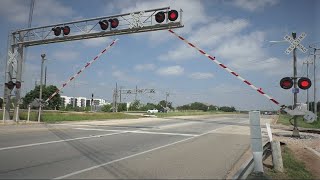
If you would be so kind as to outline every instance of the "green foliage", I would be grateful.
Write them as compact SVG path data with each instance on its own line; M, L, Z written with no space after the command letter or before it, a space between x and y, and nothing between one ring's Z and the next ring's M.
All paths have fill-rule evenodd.
M227 106L223 106L218 109L225 112L235 112L236 111L235 107L231 106L232 107Z
M303 117L299 117L297 118L298 120L298 127L309 128L316 128L320 129L320 118L318 114L318 120L312 123L306 123L303 119ZM277 123L287 125L291 125L289 121L289 119L292 117L289 115L283 115L281 114L278 119Z
M112 107L112 105L110 104L106 104L108 105L104 105L101 109L101 111L106 112L110 112Z
M306 170L305 166L304 166L303 162L298 161L294 156L290 149L286 147L284 150L283 155L283 161L284 167L289 177L295 179L313 179L312 174Z
M158 105L151 103L147 103L147 104L141 107L140 110L142 111L146 111L152 109L158 109L159 108Z
M39 98L40 90L40 86L36 86L35 89L34 89L27 93L23 99L23 108L27 108L28 106L34 99ZM60 95L61 94L57 94L49 101L49 105L44 107L44 109L59 109L62 103L62 101ZM42 91L42 96L45 101L48 97L49 97L58 89L57 87L53 85L48 85L50 86L43 86Z
M0 108L2 108L3 104L3 100L4 99L0 98Z
M203 103L198 102L194 102L189 105L185 105L177 107L178 110L198 110L207 111L209 106L208 106Z
M125 103L119 103L118 106L117 112L118 110L118 112L127 111L127 104Z
M135 100L134 102L130 104L129 111L136 111L140 110L140 108L142 105L139 100Z

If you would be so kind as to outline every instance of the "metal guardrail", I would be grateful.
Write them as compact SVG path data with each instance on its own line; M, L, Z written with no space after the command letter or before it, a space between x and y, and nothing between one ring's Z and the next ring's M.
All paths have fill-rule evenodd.
M235 175L234 175L232 179L246 179L253 170L254 168L254 163L253 156L251 156L251 158L246 161L241 167ZM272 143L268 142L263 146L263 160L265 160L271 153L271 144Z

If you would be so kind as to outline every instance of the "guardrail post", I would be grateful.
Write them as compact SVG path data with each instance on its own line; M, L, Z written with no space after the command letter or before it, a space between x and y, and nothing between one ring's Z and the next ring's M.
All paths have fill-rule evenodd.
M3 123L5 123L5 115L6 111L5 106L3 106Z
M262 157L263 153L262 142L262 137L260 123L260 111L252 111L249 113L250 125L251 143L251 147L253 155L254 163L254 172L263 172L263 168Z
M272 158L274 169L278 172L283 172L283 164L281 152L280 142L278 141L273 141L271 142L272 154Z
M28 112L27 119L27 123L29 123L30 115L30 113L31 107L29 103L28 108Z

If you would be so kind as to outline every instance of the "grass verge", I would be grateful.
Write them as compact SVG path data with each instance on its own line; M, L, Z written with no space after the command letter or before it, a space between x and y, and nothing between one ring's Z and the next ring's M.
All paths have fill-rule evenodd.
M300 161L295 158L293 153L288 147L284 147L283 152L282 150L282 155L284 167L284 171L283 173L275 172L274 170L270 169L267 171L266 172L267 176L271 177L273 179L314 179L314 178L311 173L307 170L303 162Z
M318 120L314 122L309 124L310 123L306 123L303 119L303 117L298 117L298 127L309 128L315 128L320 129L320 122L319 118ZM277 123L285 125L289 125L289 126L291 125L289 121L289 119L292 117L288 115L283 115L281 114L277 122ZM293 120L292 121L293 123Z
M45 122L52 123L63 121L71 121L92 120L113 119L132 119L141 117L142 116L134 115L130 115L122 113L102 113L82 112L61 112L57 111L59 112L43 112L41 118L41 122ZM38 116L38 112L31 112L30 115L30 121L36 121ZM26 120L27 118L27 112L21 112L19 116L21 120ZM2 113L0 113L0 116L2 120Z
M238 112L229 112L213 111L206 112L202 111L186 111L184 112L172 112L164 113L160 113L154 114L158 117L161 118L165 117L180 116L185 116L200 115L204 115L221 114L234 114Z

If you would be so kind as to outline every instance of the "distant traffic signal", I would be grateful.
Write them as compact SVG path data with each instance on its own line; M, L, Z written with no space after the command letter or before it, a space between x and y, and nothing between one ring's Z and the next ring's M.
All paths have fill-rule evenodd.
M116 18L112 19L109 19L110 25L111 23L111 28L116 28L119 24L119 20Z
M157 23L162 23L165 19L165 13L161 11L157 13L156 12L155 19Z
M5 86L7 86L7 88L11 90L15 88L14 87L16 84L12 81L7 82L9 83L5 83Z
M155 14L155 19L157 23L161 23L165 21L166 17L165 18L166 14L166 13L162 11L159 12ZM170 10L167 14L168 18L168 20L173 21L177 20L177 19L179 15L178 16L178 11L174 10Z
M69 26L65 26L63 27L56 27L52 28L52 32L53 31L55 36L60 36L61 34L61 30L63 33L63 35L67 35L70 34L70 27Z
M70 32L70 27L68 26L66 26L61 29L63 29L63 33L64 35L68 35Z
M292 88L293 84L293 81L291 77L285 77L280 80L280 84L281 88L285 89L289 89Z
M16 81L15 85L17 89L20 89L21 87L21 82L20 81Z
M175 21L178 17L178 12L175 10L170 10L168 13L168 19L171 21Z
M60 36L61 32L61 28L59 27L54 27L56 28L52 28L52 32L53 31L55 36Z
M298 81L298 87L303 90L309 89L310 88L312 84L310 79L305 77L301 77Z
M107 20L102 20L104 21L99 21L100 28L103 30L109 29L108 28L109 25Z

